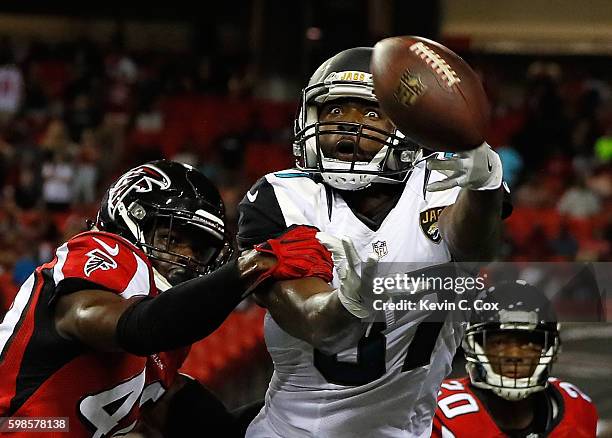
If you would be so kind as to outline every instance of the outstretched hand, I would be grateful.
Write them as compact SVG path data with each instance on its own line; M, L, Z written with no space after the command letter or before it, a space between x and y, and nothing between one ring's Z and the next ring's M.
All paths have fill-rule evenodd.
M338 296L342 304L350 313L359 318L365 318L371 315L373 311L372 303L376 297L373 292L372 284L379 259L375 253L370 253L365 262L360 258L351 240L347 237L338 238L324 232L320 232L315 235L330 252L341 284L338 289Z
M445 179L428 184L427 191L440 191L449 189L457 186L474 190L493 190L499 188L502 182L502 166L501 161L497 153L493 151L486 142L474 149L466 151L454 153L447 157L441 158L431 158L427 160L427 169L439 171L447 176Z

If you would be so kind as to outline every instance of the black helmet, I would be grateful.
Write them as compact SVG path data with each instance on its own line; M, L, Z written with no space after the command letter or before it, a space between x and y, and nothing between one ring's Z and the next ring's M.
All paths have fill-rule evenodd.
M173 271L174 279L167 279L172 285L207 272L217 267L228 259L231 253L224 220L224 204L215 186L201 173L189 165L165 160L159 160L140 165L128 171L112 184L105 194L97 218L96 225L99 229L120 235L142 249L150 258L166 262L184 268ZM170 239L174 229L185 233L198 249L196 255L188 257L170 251ZM161 229L165 232L162 238L156 235Z
M364 188L374 182L398 183L404 181L422 149L396 129L390 132L365 124L350 122L342 122L342 129L337 122L319 122L319 107L324 103L334 99L350 97L378 102L375 95L370 65L373 49L369 47L359 47L343 51L323 63L312 76L307 87L303 89L299 111L295 121L295 137L293 151L297 158L296 165L299 169L307 172L321 174L325 182L338 189L353 190ZM364 138L379 142L384 146L369 163L361 162L348 162L325 157L319 143L320 136L336 134L355 136L357 140L354 147L356 148L360 138ZM385 136L384 140L380 138L380 134Z
M489 288L479 306L474 303L474 308L488 310L478 310L474 312L466 330L463 347L467 361L466 367L473 385L490 390L499 396L508 400L520 400L535 392L542 390L546 387L552 364L556 359L560 348L559 326L554 309L544 294L537 288L521 280L511 282L504 282ZM487 338L500 333L511 333L533 343L541 348L538 361L530 364L532 372L528 377L520 377L515 367L515 376L511 377L495 372L492 365L497 360L501 360L502 356L494 357L486 354Z

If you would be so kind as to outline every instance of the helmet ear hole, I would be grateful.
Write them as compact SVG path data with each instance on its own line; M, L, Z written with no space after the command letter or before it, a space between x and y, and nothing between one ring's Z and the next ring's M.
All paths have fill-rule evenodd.
M146 210L139 204L136 202L132 202L128 208L129 213L136 219L139 221L141 221L145 218L146 214Z

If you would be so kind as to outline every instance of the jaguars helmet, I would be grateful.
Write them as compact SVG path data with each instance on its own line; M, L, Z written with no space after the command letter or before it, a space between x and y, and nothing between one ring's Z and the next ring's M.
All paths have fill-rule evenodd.
M319 109L324 103L341 98L355 98L374 102L378 102L374 92L374 88L370 65L373 49L369 47L359 47L343 51L324 62L315 72L302 92L299 110L295 120L295 135L293 152L296 157L296 167L306 172L320 174L325 182L333 187L343 190L356 190L364 188L375 182L398 183L405 181L410 170L422 152L420 146L406 137L396 129L391 132L366 124L351 122L319 122ZM320 145L321 135L338 135L355 136L354 156L357 156L359 139L363 138L382 143L382 148L369 162L344 161L325 156Z
M96 228L120 235L142 249L149 258L169 263L180 267L172 270L173 278L167 278L168 282L173 285L215 269L228 260L232 252L225 225L224 204L215 186L201 173L190 165L164 160L157 160L135 167L126 172L113 183L104 195L96 220ZM185 234L196 249L193 257L182 255L172 251L170 240L174 230ZM153 236L162 231L164 236Z
M537 288L521 280L513 282L504 282L487 290L483 303L488 303L491 310L475 311L465 333L462 346L467 360L466 369L474 386L490 390L502 398L513 401L524 399L531 394L542 390L546 387L551 368L560 350L559 326L553 307L544 294ZM524 363L531 374L524 376L518 372L520 362L514 358L500 355L493 356L487 353L487 339L497 333L519 336L540 349L539 357ZM514 365L513 373L502 373L500 364L505 358L506 362L505 367ZM497 364L499 373L494 371Z

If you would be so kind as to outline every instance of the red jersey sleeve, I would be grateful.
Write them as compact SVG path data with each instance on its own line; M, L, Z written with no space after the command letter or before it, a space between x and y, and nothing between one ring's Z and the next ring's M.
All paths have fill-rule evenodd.
M56 295L66 294L87 289L100 289L114 292L126 298L137 295L148 295L154 290L151 266L145 254L129 242L121 237L110 233L100 232L88 232L77 235L59 248L56 253L57 261L53 274L53 278L56 286Z
M551 438L570 436L578 438L584 438L595 437L596 433L598 417L597 410L590 397L583 392L576 386L568 382L562 381L556 378L549 378L549 384L555 387L563 398L563 415L558 423L550 435Z

